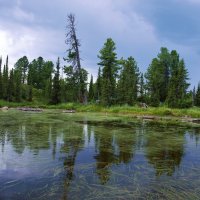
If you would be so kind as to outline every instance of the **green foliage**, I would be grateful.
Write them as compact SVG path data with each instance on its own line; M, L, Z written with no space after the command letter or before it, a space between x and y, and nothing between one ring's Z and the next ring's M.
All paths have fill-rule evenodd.
M21 76L21 71L17 70L15 70L14 73L15 87L15 101L17 102L21 102L22 98L21 100L22 96L22 91Z
M87 101L87 78L86 78L88 73L85 69L81 68L81 61L79 49L81 45L79 39L77 38L76 31L75 15L70 13L67 17L67 28L66 41L65 41L68 47L67 52L68 53L66 58L63 58L71 65L67 67L65 67L65 71L67 75L69 75L68 79L69 83L72 87L70 93L71 98L75 101L82 103L88 102Z
M61 93L60 88L61 90L60 81L60 61L58 57L56 68L56 72L55 75L53 79L53 83L52 96L52 101L50 101L54 104L57 104L61 102L61 95L60 91Z
M56 104L65 103L70 102L87 104L87 97L90 104L84 108L79 108L82 110L103 110L102 104L107 107L112 107L112 112L121 112L118 106L113 108L114 105L134 105L140 102L144 102L151 106L157 107L165 105L171 108L188 108L192 106L200 106L200 86L198 86L197 91L187 92L189 86L188 79L188 72L183 59L180 59L178 54L174 49L170 54L167 48L162 48L157 57L153 59L144 76L140 73L135 60L131 56L126 59L117 60L116 48L114 41L110 38L107 39L99 53L98 57L100 60L98 65L100 65L97 78L94 84L91 76L88 92L87 87L88 73L80 64L79 49L80 45L79 41L76 37L75 20L74 15L68 16L69 21L69 31L66 42L69 48L66 60L71 65L63 67L65 75L60 77L60 63L58 59L55 71L52 61L45 61L41 56L29 63L28 58L25 56L19 59L14 65L14 69L8 70L8 55L3 70L1 69L2 63L2 59L0 56L0 99L12 102L24 102L41 103L43 107L48 107L49 104ZM95 106L90 103L96 102ZM171 112L166 111L166 115ZM52 105L50 107L57 107Z
M195 100L194 98L195 106L196 106L200 107L200 84L199 82L196 93L195 94Z
M26 80L27 76L27 72L29 63L28 58L25 56L21 58L15 63L15 66L14 66L16 70L20 71L22 79L22 84L24 84Z
M102 76L101 69L99 66L98 72L98 76L96 82L94 86L94 90L96 91L94 91L95 95L94 93L95 97L95 100L100 100L102 93Z
M188 107L189 105L189 103L187 99L186 100L187 94L187 89L189 85L187 82L188 78L188 73L185 67L184 61L182 60L181 60L176 64L178 65L173 66L171 75L170 80L168 94L168 98L167 100L169 107L176 107L181 108Z
M4 65L3 72L2 80L3 84L3 98L4 100L8 100L8 78L9 80L8 71L8 57L7 55L6 61L6 65Z
M133 105L134 102L136 102L137 97L139 89L138 87L139 77L139 70L137 66L136 62L133 57L130 57L126 60L121 60L122 66L121 75L120 73L118 84L118 102L121 104L126 104Z
M91 77L89 87L88 99L90 102L94 100L94 86L93 81L93 77L91 74Z
M0 99L4 98L3 97L3 82L2 71L2 67L1 69L2 65L2 57L0 57Z
M15 99L15 87L14 83L15 85L14 80L14 72L13 68L10 72L10 74L8 84L8 101L14 101Z
M103 105L109 106L116 102L116 79L118 74L117 55L115 51L116 49L114 41L110 38L108 38L104 44L103 48L100 51L98 57L100 60L101 61L97 64L103 67L102 72L102 96L101 101Z
M190 99L187 99L187 90L189 86L188 81L187 83L188 77L188 73L183 60L184 59L180 60L178 54L174 49L170 54L166 48L161 48L161 52L158 57L153 59L151 64L147 70L145 77L147 81L146 87L148 92L148 96L150 97L150 104L153 106L157 106L161 103L167 102L169 107L178 108L188 107L191 104Z

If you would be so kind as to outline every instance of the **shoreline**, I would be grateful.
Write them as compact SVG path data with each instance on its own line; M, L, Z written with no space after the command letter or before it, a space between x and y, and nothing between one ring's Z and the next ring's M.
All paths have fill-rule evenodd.
M157 114L156 112L152 112L152 109L154 110L153 111L161 109L162 108L152 108L145 109L133 107L128 108L136 109L138 111L129 110L129 112L125 112L125 108L127 109L127 107L120 107L122 109L117 112L115 111L117 110L109 110L114 108L105 108L101 107L102 110L95 110L90 109L84 110L82 109L88 106L85 106L81 105L78 109L70 109L60 108L56 106L53 108L42 108L38 106L30 107L31 106L13 107L1 107L0 109L3 113L4 112L11 110L15 110L21 112L44 113L50 111L56 111L61 114L89 114L109 116L113 116L125 118L132 118L144 121L159 123L169 125L180 125L196 127L200 127L200 117L195 117L187 115L179 115L173 115L173 112L175 109L164 108L162 113ZM176 109L176 110L181 111L181 109ZM188 109L184 109L185 112ZM168 113L165 116L164 113ZM115 109L119 107L115 107L114 107ZM98 121L98 117L96 120Z

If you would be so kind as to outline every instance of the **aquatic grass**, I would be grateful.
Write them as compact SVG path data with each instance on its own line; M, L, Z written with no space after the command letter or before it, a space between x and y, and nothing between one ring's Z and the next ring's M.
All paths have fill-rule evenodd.
M194 149L190 147L196 139L187 137L186 128L161 125L155 121L155 124L142 120L135 121L132 116L121 115L118 107L115 113L87 113L85 112L70 114L63 113L59 110L46 110L42 113L30 113L12 110L5 113L0 113L1 125L17 120L15 126L17 128L5 126L1 127L9 140L4 145L5 151L1 151L2 154L10 153L5 150L10 144L11 150L17 152L12 156L12 161L16 162L15 169L20 171L24 166L31 171L26 178L20 177L21 184L18 186L14 174L10 184L7 180L11 187L2 192L9 192L14 195L13 198L20 199L62 199L65 194L68 199L111 199L185 199L198 199L200 192L199 186L200 182L200 173L197 146ZM187 159L191 152L187 152L189 148L197 160L188 162L178 162L175 160ZM17 131L22 125L25 126L25 135ZM90 145L85 144L90 134L93 134ZM168 171L172 175L166 175ZM71 172L74 176L69 176ZM0 188L4 186L0 183ZM196 134L199 135L198 129ZM100 180L104 178L104 182ZM167 110L167 113L172 112Z

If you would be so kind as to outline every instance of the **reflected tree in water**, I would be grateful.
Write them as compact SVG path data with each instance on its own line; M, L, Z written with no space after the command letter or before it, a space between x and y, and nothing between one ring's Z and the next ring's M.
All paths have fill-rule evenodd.
M105 134L105 129L101 130L101 128L96 128L95 133L95 134L96 156L94 157L96 160L96 172L100 180L101 184L106 184L110 179L112 173L110 172L112 171L111 167L115 164L125 163L126 164L130 162L133 158L134 154L134 146L136 141L134 131L132 135L127 136L125 132L126 129L121 129L115 130L117 129L111 129L107 129L107 131Z
M113 134L108 129L106 133L105 134L105 129L101 130L101 128L95 130L95 142L96 154L94 157L96 161L96 172L98 176L101 183L102 184L104 184L108 182L110 178L111 173L109 168L112 164L117 163L118 160L116 154L115 156L115 151L113 141Z
M182 130L178 131L175 133L169 131L167 132L160 132L157 130L152 130L151 134L146 133L145 135L146 139L145 151L146 157L148 160L150 164L152 164L155 170L156 174L156 176L160 176L164 174L169 175L167 176L172 176L175 171L176 167L179 167L181 161L184 154L184 146L185 142L184 133Z
M65 154L64 159L65 176L64 179L64 188L63 195L62 199L67 199L68 191L70 184L74 178L74 171L75 161L78 153L84 146L84 141L85 143L83 132L83 126L80 126L72 124L73 125L66 127L68 128L63 129L62 133L63 137L63 144L61 147L60 151Z
M134 156L135 146L137 141L136 140L136 134L134 129L133 132L134 133L126 135L126 129L123 130L119 130L115 132L115 140L116 146L118 149L117 158L118 156L118 163L123 163L127 164L132 160Z

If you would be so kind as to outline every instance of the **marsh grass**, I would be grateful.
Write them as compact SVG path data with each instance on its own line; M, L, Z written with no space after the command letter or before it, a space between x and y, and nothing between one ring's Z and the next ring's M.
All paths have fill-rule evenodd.
M72 109L77 111L78 112L90 112L109 113L113 113L117 114L118 113L124 115L132 115L139 116L143 115L164 116L185 117L187 117L200 118L200 108L198 107L194 107L186 109L172 109L164 106L158 107L148 107L147 109L136 106L127 106L129 105L116 106L106 107L101 105L95 104L88 104L86 105L74 103L64 103L56 105L52 105L44 104L40 102L22 102L18 103L14 102L8 102L0 100L0 107L6 106L15 108L16 107L26 107L24 106L30 107L48 109L64 109L68 110Z

